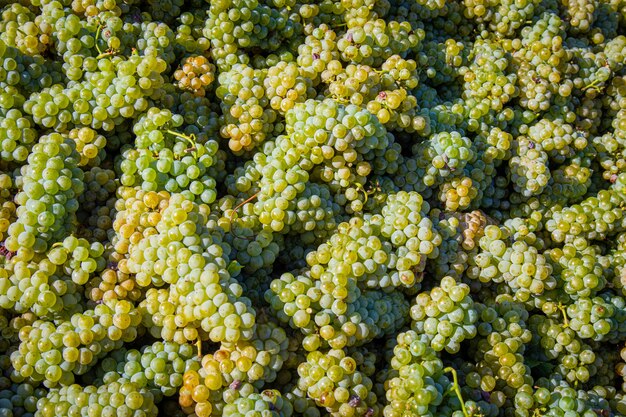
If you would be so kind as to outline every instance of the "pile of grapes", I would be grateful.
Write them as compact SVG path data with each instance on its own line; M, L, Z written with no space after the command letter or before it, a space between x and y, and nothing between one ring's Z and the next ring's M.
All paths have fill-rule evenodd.
M626 417L626 0L0 0L0 417Z

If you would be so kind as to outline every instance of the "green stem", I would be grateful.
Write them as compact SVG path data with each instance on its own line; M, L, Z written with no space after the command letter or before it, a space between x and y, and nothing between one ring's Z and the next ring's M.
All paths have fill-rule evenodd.
M236 215L238 209L239 209L247 203L251 202L253 200L257 197L259 193L258 192L253 195L247 199L236 206L231 212L229 218L230 228L231 233L237 238L245 239L248 240L252 240L253 238L254 237L249 237L241 236L236 233L236 229L232 225L234 220L234 216Z
M599 90L599 89L597 86L597 85L599 82L599 80L595 79L597 80L595 80L589 84L583 87L582 90L585 91L592 88L595 88Z
M462 411L465 417L470 417L470 415L467 410L465 406L464 400L463 400L459 384L458 383L458 378L457 373L455 369L451 367L446 367L443 372L448 372L452 373L453 379L453 384L452 388L459 400L461 405Z
M98 45L98 41L100 37L100 33L102 28L102 25L99 24L97 28L97 30L95 38L95 46L99 54L98 58L99 57L103 54L101 50Z
M105 53L101 53L95 58L100 59L109 56L111 56L117 54L117 51L110 50L112 51L103 52Z
M567 328L569 327L569 320L566 313L566 309L565 308L561 302L558 303L557 307L561 312L563 317L564 323L564 327Z
M192 150L192 154L196 159L197 157L197 144L195 140L195 136L194 134L188 135L190 136L168 129L167 128L166 132L174 136L185 140L189 143Z
M180 138L187 140L190 144L191 146L195 146L196 145L195 141L195 137L193 134L189 136L180 133L169 129L165 131L166 132Z
M360 183L356 183L356 188L360 191L362 191L365 198L363 204L367 203L368 199L368 192L364 189L362 184Z

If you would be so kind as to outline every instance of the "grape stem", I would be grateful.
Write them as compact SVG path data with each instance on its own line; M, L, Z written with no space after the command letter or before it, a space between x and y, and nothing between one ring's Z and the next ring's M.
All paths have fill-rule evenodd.
M344 104L345 104L349 103L349 100L345 97L341 97L337 95L333 95L332 98L339 103Z
M198 335L198 338L196 342L197 354L198 358L202 358L202 341L200 337Z
M183 134L169 129L167 129L166 132L174 136L185 140L189 142L191 151L193 156L197 159L197 146L196 139L194 134L188 135Z
M232 227L232 224L237 211L239 209L244 205L250 202L255 199L258 195L259 194L258 192L253 195L239 204L233 209L232 210L229 216L229 223L231 227L231 233L237 238L245 239L248 240L252 240L253 238L254 237L249 237L241 236L236 233L236 229Z
M459 384L458 383L458 378L457 373L455 369L451 367L446 367L443 372L449 372L452 374L453 378L453 384L451 388L453 392L454 391L458 398L460 402L463 414L466 417L470 417L470 415L467 410L465 406L464 400L463 400Z
M96 59L100 59L109 56L117 55L118 51L112 49L100 54L96 57Z
M368 199L368 192L366 191L361 183L356 183L356 186L357 190L363 192L364 198L364 204L367 203Z
M582 90L585 91L592 88L599 92L602 90L600 89L602 88L598 87L598 83L600 83L601 82L597 79L596 79L589 84L583 87Z
M560 311L562 314L564 323L563 326L564 328L568 328L569 326L569 320L567 316L565 307L560 301L557 306L557 307Z
M99 24L98 25L95 37L95 46L99 54L98 56L98 60L101 54L102 55L103 53L100 48L98 44L98 41L100 37L100 33L103 25Z

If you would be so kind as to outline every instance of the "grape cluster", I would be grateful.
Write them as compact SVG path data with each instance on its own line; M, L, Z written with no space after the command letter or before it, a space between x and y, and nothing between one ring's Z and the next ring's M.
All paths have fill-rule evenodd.
M71 228L78 205L77 199L84 190L83 178L85 174L78 167L78 156L73 141L57 133L53 133L40 138L38 143L34 146L27 165L23 167L23 189L16 197L16 201L20 206L17 211L17 221L8 228L9 235L5 243L8 250L18 252L18 256L25 260L31 259L34 253L44 252L50 244L61 239Z
M136 283L141 287L169 285L163 292L151 287L140 306L152 328L151 332L165 339L181 343L198 340L200 328L205 336L216 342L246 340L252 337L255 322L249 299L242 297L243 289L231 275L236 273L221 245L221 236L207 226L206 216L209 206L198 205L184 198L183 194L175 194L170 199L168 207L164 209L160 220L155 226L154 234L130 247L128 267L129 272L136 273Z
M504 299L492 308L484 305L476 305L480 318L477 327L478 333L485 338L478 341L474 354L477 359L476 369L466 375L466 380L469 388L482 390L489 393L492 404L502 408L512 408L518 404L510 399L517 401L517 396L521 393L525 393L534 384L530 369L525 360L526 346L532 341L532 334L525 324L528 320L528 313L520 304Z
M468 270L468 277L485 282L505 282L513 290L516 299L523 302L532 301L532 297L540 295L556 286L556 282L552 274L552 268L544 256L534 246L530 245L522 239L511 241L509 231L494 225L487 225L484 230L484 236L480 238L479 243L481 250L470 262L476 265Z
M156 415L158 410L151 392L145 388L141 388L136 384L114 372L106 374L102 385L96 386L90 385L85 387L75 384L51 389L48 394L37 402L37 417L51 417L59 414L66 415L73 413L80 415L99 414L99 415L116 414L137 417L144 415Z
M445 374L446 368L436 352L420 339L419 335L414 331L399 333L390 363L392 369L389 373L385 382L388 405L384 408L383 413L384 417L406 416L416 413L423 416L450 415L461 409L461 404L444 396L451 386L451 382Z
M300 25L299 19L291 19L289 10L296 2L281 2L279 6L270 1L242 0L211 4L208 10L208 17L205 21L204 33L205 37L211 40L211 54L221 72L230 70L236 63L245 64L249 63L249 57L244 51L256 48L275 50L283 42L298 30Z
M315 351L309 353L306 358L306 362L302 363L298 368L298 373L300 377L297 386L332 416L349 415L362 415L368 412L373 413L376 405L376 396L371 392L372 384L371 379L363 375L357 369L356 361L339 349L332 349L327 352Z
M2 161L25 163L37 139L37 132L33 127L34 124L31 118L25 116L20 110L14 108L8 110L0 109L0 134L1 142L0 157Z
M265 71L255 69L243 64L237 64L229 71L220 73L218 80L219 85L215 92L221 100L220 105L222 109L224 121L221 131L221 135L229 140L229 148L235 152L250 151L275 134L279 134L282 130L274 131L281 126L275 124L277 117L276 110L271 108L268 95L265 90Z
M12 176L7 174L0 174L0 241L4 241L6 235L10 226L16 219L16 213L17 205L12 201L11 192L14 187L14 182ZM7 248L7 251L1 255L5 256L9 253Z
M206 57L199 55L201 56L191 56L186 58L182 61L180 69L174 73L174 77L178 82L178 86L182 89L187 89L194 93L194 95L202 96L206 96L206 88L211 85L215 78L215 67L208 61Z
M40 398L45 397L46 393L44 389L38 388L36 384L28 382L19 382L12 380L11 375L10 358L3 354L0 358L0 369L2 372L0 378L0 413L8 416L23 417L33 417L37 409L37 405Z
M125 147L123 153L125 160L121 162L119 168L122 172L121 183L126 186L140 185L145 191L160 191L164 190L170 193L180 193L208 204L212 203L216 199L215 187L215 179L209 175L207 171L213 164L218 144L212 140L202 144L195 141L193 136L189 136L179 133L173 129L181 125L183 116L173 114L168 110L161 110L157 108L150 108L134 127L134 132L137 136L135 147Z
M194 348L187 344L180 345L173 342L164 342L158 341L141 349L141 351L135 349L127 350L123 348L112 352L100 362L96 370L97 381L105 380L110 372L117 372L125 379L141 388L149 388L157 400L161 395L168 396L174 395L183 383L183 374L190 369L198 369L199 365Z
M47 387L54 387L72 384L76 375L83 374L108 352L121 347L123 343L133 340L137 337L137 329L141 322L141 313L128 301L113 301L108 305L102 304L89 311L72 315L71 319L62 321L57 325L48 321L38 320L20 330L20 346L11 356L12 365L22 377L44 382Z
M420 336L420 340L429 344L431 348L438 352L444 349L451 353L456 353L460 350L461 342L466 339L472 339L476 334L475 324L478 318L478 312L473 307L473 301L469 295L470 289L466 284L457 284L451 276L442 278L440 287L436 287L428 292L420 293L416 298L415 303L411 308L412 329Z
M567 381L572 384L578 381L584 383L597 373L599 359L592 346L588 344L577 336L574 330L556 321L540 315L535 315L530 317L529 322L530 327L533 332L535 341L533 342L542 346L543 350L540 359L555 360L559 362L554 367L563 377Z
M76 142L76 149L80 156L79 166L95 167L100 165L105 158L105 148L107 141L105 137L89 127L84 127L79 129L72 129L69 133L68 137Z

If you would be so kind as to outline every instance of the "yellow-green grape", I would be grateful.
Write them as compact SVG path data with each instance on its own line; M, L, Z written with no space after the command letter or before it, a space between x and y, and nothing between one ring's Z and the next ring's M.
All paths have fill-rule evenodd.
M401 294L386 297L382 291L360 291L353 280L349 280L345 286L333 286L327 271L321 279L312 281L306 276L299 275L295 277L288 273L273 281L265 295L266 299L277 313L279 319L290 324L293 328L301 330L307 336L303 343L305 349L309 351L326 344L335 349L361 345L372 340L392 333L403 326L406 321L409 305Z
M97 378L104 378L107 372L118 372L123 377L136 384L140 388L146 387L160 392L165 396L175 395L183 384L183 374L189 370L197 370L200 366L195 347L189 344L180 345L173 342L158 341L145 346L140 350L135 349L114 351L100 362L96 368Z
M233 343L226 343L219 349L213 353L205 356L202 361L203 370L213 378L208 388L214 391L234 384L246 382L260 388L266 384L274 381L283 364L288 358L289 341L284 330L276 325L269 324L258 324L255 333L254 339L250 341L244 341Z
M352 63L360 63L373 66L378 66L393 54L403 54L409 49L418 45L421 40L421 32L414 32L408 22L387 21L380 19L359 24L358 19L348 19L349 27L345 34L337 40L337 47L344 61Z
M167 291L167 303L163 304L149 295L141 304L142 309L152 315L159 310L162 316L149 318L160 330L162 338L180 343L197 340L200 329L214 342L247 340L252 337L255 323L254 314L250 300L243 296L243 289L234 277L237 273L228 259L227 247L222 246L222 234L215 224L207 222L208 206L197 204L185 198L183 194L174 194L155 227L155 233L129 248L130 258L127 266L129 271L135 273L137 284L142 287L169 284ZM204 290L195 291L195 285Z
M2 18L0 25L0 39L4 41L8 45L15 47L25 54L30 55L38 55L43 53L49 45L51 41L50 37L46 35L36 23L37 17L30 9L19 3L14 3L3 9Z
M478 313L477 332L480 339L476 339L477 344L476 355L477 367L465 377L470 388L490 392L493 398L506 398L507 409L511 398L520 393L526 392L533 382L529 367L525 362L525 355L527 351L527 346L531 341L533 335L526 325L528 318L528 313L520 303L502 299L492 307L482 304L475 304Z
M12 370L9 356L3 355L0 358L0 414L11 416L32 416L37 410L38 400L46 396L46 390L38 386L37 382L31 381L18 381L12 380L10 375Z
M556 248L549 250L546 254L549 260L555 264L558 275L562 283L563 291L573 299L581 297L592 297L605 287L606 283L603 272L605 270L598 247L593 246L589 246L585 240L578 238L571 244L566 244L561 248Z
M293 62L288 63L284 61L281 61L268 69L263 81L265 89L265 93L269 102L269 106L277 112L282 115L294 107L296 103L304 102L307 98L311 98L316 96L315 90L313 90L311 80L300 75L299 66Z
M621 191L621 182L619 178L610 190L600 190L596 195L589 197L577 204L567 207L556 206L549 211L546 223L546 228L551 234L552 239L557 242L573 243L575 238L580 237L587 239L601 239L614 229L624 216L620 206L625 195Z
M520 87L520 95L519 102L521 106L535 112L549 110L551 98L555 95L563 97L570 97L574 86L570 80L564 80L560 86L556 85L562 78L561 67L566 59L566 50L563 45L565 34L565 25L563 21L557 14L546 13L532 26L527 26L521 31L522 37L522 46L513 52L515 65Z
M247 0L241 0L233 3L221 3L213 4L208 8L208 12L203 33L206 38L211 40L211 54L220 72L231 70L238 63L248 64L250 58L248 52L258 49L274 52L281 43L290 38L298 29L300 22L290 18L290 9L296 5L294 1L276 3L272 2L263 3Z
M506 72L509 62L505 51L501 44L494 42L478 42L474 45L475 57L473 62L469 66L463 68L464 91L463 96L470 120L472 131L478 126L477 121L488 115L490 110L501 111L507 103L518 95L518 90L515 85L517 80L516 75Z
M548 360L556 361L555 370L560 373L565 380L571 384L587 382L597 372L600 359L592 347L578 337L575 331L569 327L565 327L557 321L546 317L542 315L532 315L529 320L529 327L540 339L541 346L545 346L544 352Z
M569 326L582 339L592 339L598 341L607 340L615 337L623 332L621 323L624 319L622 314L615 308L625 304L623 298L609 295L590 298L582 297L576 300L575 304L568 305L566 310Z
M164 81L163 74L167 67L166 61L154 51L148 50L146 54L141 56L133 54L126 60L106 59L101 75L65 86L57 84L50 88L42 89L31 95L24 105L26 113L31 114L35 123L47 128L56 128L62 131L72 126L81 125L110 132L123 123L126 118L133 118L149 108L148 96L163 92ZM77 98L75 104L69 97L94 97L94 100ZM124 94L130 87L133 94ZM111 81L99 82L103 78ZM107 89L112 91L107 95Z
M462 136L459 132L444 132L433 135L428 141L421 142L419 145L414 146L414 152L418 155L424 158L426 173L422 180L427 187L430 187L441 182L442 178L454 175L457 171L461 172L465 166L474 156L474 150L470 141L467 137Z
M595 19L594 16L596 7L595 3L583 0L565 0L563 3L566 8L566 12L569 18L570 30L572 34L583 33L587 32L591 29Z
M578 132L574 132L574 127L566 123L561 119L552 120L547 118L543 118L529 128L528 136L530 140L539 145L549 156L554 157L558 155L570 156L573 152L584 149L587 145L587 142L584 136Z
M228 139L228 146L234 152L250 151L265 141L279 127L276 109L270 108L270 98L266 92L267 70L257 70L247 65L237 64L229 71L220 73L218 80L219 85L216 90L216 94L221 100L220 104L223 114L223 121L220 133L222 137ZM276 133L281 133L279 129Z
M210 40L203 36L203 29L205 18L204 11L200 9L194 9L182 13L179 18L179 24L176 30L176 35L175 42L177 47L182 47L188 54L206 54L210 47Z
M223 411L224 415L239 417L243 417L252 413L274 417L278 417L284 414L288 415L293 409L290 401L285 401L278 390L266 390L261 393L253 393L246 397L239 397L231 404L225 406Z
M302 75L307 77L312 80L317 80L320 75L328 70L333 71L331 68L337 67L339 57L339 53L336 48L336 32L326 24L322 24L316 27L313 27L310 33L298 47L298 54L296 60ZM329 78L328 76L324 77L323 74L321 78Z

